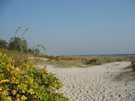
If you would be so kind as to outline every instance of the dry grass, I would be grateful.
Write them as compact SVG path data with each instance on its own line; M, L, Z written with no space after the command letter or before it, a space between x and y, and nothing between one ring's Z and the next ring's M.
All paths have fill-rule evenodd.
M122 57L118 56L48 56L46 57L47 59L46 63L51 64L58 65L56 66L63 67L70 67L74 66L79 67L85 67L93 65L98 65L106 63L122 61L128 61L130 60L129 57L125 56L120 56Z

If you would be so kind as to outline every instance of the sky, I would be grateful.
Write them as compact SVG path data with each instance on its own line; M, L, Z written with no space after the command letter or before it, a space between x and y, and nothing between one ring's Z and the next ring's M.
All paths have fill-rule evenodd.
M9 40L13 36L15 35L15 31L19 26L30 29L25 33L24 37L28 40L29 46L33 47L37 44L43 44L46 48L48 54L59 55L72 55L101 54L126 53L124 54L131 53L135 53L135 0L0 0L0 38Z

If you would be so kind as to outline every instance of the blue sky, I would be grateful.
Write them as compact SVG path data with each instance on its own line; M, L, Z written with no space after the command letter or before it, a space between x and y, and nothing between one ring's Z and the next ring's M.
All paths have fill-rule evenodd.
M133 0L0 0L0 37L8 39L15 34L15 31L18 26L25 26L30 28L28 32L24 36L28 41L31 47L36 44L40 43L45 45L49 54L100 54L105 53L109 54L114 53L134 53L135 51L135 1Z

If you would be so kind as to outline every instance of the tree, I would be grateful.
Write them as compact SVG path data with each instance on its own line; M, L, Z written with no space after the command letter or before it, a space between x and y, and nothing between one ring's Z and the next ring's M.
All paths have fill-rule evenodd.
M0 39L0 48L7 48L8 43L7 42L6 40Z
M39 52L40 53L46 54L44 53L46 53L46 49L44 45L42 44L37 44L36 47L37 50L38 48Z
M20 52L27 52L28 46L27 45L27 41L26 40L19 37L15 37L11 38L11 39L9 43L9 49L14 50L16 50Z
M36 49L33 49L33 53L36 55L39 55L40 54L40 50L38 48L34 48Z

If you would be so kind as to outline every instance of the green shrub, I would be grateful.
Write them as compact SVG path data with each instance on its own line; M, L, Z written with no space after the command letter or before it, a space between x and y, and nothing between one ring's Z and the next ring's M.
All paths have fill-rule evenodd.
M131 63L131 67L133 70L134 72L135 70L135 62L132 61Z
M14 37L12 38L11 38L8 46L10 50L16 50L20 52L27 52L28 48L27 41L26 40L19 37Z
M8 42L6 40L0 39L0 48L7 48L8 44Z
M134 72L135 70L135 57L131 57L130 59L131 63L131 66L130 66Z
M15 58L7 56L7 55L1 52L0 53L0 101L66 101L69 99L65 97L64 98L63 94L57 92L58 89L62 87L62 83L53 75L55 74L48 73L46 69L44 68L40 69L36 69L34 65L28 61L28 59L24 57L20 56L20 59L21 61L15 59Z
M85 58L83 60L82 58L82 63L88 65L94 65L98 64L98 62L96 58L87 58L89 59Z

